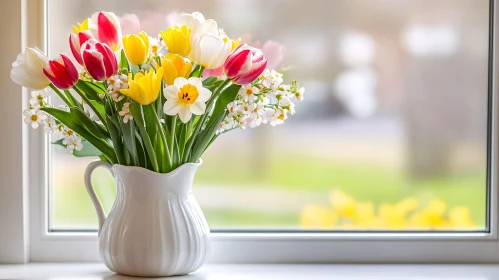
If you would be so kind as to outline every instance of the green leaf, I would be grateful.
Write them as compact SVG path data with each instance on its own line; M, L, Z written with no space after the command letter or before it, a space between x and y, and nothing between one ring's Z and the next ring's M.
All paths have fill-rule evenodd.
M107 90L103 83L97 82L91 82L87 81L79 80L76 85L76 87L80 89L86 96L88 99L97 101L97 102L101 103L103 102L101 98L100 99L99 94L106 94Z
M70 108L71 115L75 121L83 125L93 134L101 138L110 138L110 137L109 133L100 126L98 125L87 116L84 112L77 108Z
M106 113L104 105L103 105L100 103L96 101L92 100L90 100L90 101L94 107L95 107L102 118L105 119Z
M213 76L211 77L209 77L203 80L202 83L204 87L207 87L212 85L216 82L218 78Z
M120 61L119 65L119 69L123 69L124 68L128 70L129 70L129 64L124 51L122 48L121 53Z
M139 129L140 134L144 145L148 154L152 165L153 171L159 172L159 168L156 156L151 141L147 132L144 126L144 121L141 106L139 103L131 103L129 107L131 113L133 117L133 120Z
M222 92L221 93L216 102L215 107L213 111L213 116L217 116L222 112L224 111L227 106L230 102L234 101L241 87L241 85L233 84L228 87Z
M191 162L197 162L197 161L210 143L212 138L216 133L216 131L220 123L225 117L225 112L223 112L216 117L217 118L212 118L205 129L201 133L194 143L191 154L190 159Z
M132 158L132 162L136 165L139 161L138 157L136 144L134 132L134 128L133 121L130 120L126 123L121 122L120 124L124 142L126 147Z
M71 114L62 110L57 109L53 108L41 108L41 110L51 115L65 125L73 130L77 133L84 139L88 141L104 154L112 164L117 162L116 155L114 150L108 143L101 139L95 136L83 126L76 122L73 118Z
M127 163L124 154L124 147L122 141L120 130L119 126L115 125L118 123L117 116L115 113L113 116L106 116L107 128L108 126L110 136L113 143L114 148L116 152L117 160L118 158L118 163L123 165L127 165Z
M73 95L69 90L64 90L65 93L68 98L68 99L72 104L72 105L81 109L83 108L82 104L76 100L76 99Z

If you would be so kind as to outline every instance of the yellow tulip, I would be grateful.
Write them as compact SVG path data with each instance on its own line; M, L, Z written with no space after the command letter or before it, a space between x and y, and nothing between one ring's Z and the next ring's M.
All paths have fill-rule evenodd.
M192 70L192 64L188 62L181 56L177 54L172 53L168 53L164 58L161 63L162 68L164 69L164 73L163 78L167 85L173 85L174 80L179 77L188 78Z
M144 32L139 32L141 33L128 35L123 37L123 46L127 57L130 63L137 65L145 63L147 61L149 50L149 40L147 34Z
M181 26L174 26L167 29L166 32L160 32L165 43L170 53L178 54L185 57L190 53L191 49L191 40L190 42L191 30L187 26L183 25Z
M141 72L137 73L133 79L131 72L128 77L128 81L129 89L123 89L119 92L131 98L135 101L142 105L147 105L155 101L158 97L160 92L161 82L163 75L163 68L159 66L154 73L154 69L150 69L149 71L144 74Z
M76 26L74 24L73 27L72 27L75 34L76 34L82 31L87 30L88 30L88 24L89 18L87 18L81 23L78 22Z

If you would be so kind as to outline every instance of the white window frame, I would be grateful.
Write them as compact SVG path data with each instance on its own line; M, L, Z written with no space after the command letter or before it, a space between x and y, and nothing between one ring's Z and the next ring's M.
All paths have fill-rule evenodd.
M495 42L499 35L497 0L493 0L492 12L494 21L491 25L493 45L490 69L492 77L492 96L491 166L489 199L490 203L490 233L223 233L212 233L212 252L209 262L266 262L271 263L290 262L387 263L429 263L433 262L472 263L499 263L499 243L497 229L499 216L497 212L498 192L498 142L499 108L498 95L499 69L498 48ZM0 131L5 131L0 148L0 176L1 180L0 195L0 263L21 263L31 261L75 262L100 261L98 250L98 239L96 233L49 233L46 221L48 215L47 200L46 139L41 130L27 130L18 116L26 103L27 92L8 80L8 75L0 75L3 93L0 111L6 118L20 121L0 122ZM9 4L1 5L4 15L21 15L21 25L1 30L9 33L9 49L2 55L7 59L14 60L16 54L25 47L35 45L46 48L46 0L8 0Z

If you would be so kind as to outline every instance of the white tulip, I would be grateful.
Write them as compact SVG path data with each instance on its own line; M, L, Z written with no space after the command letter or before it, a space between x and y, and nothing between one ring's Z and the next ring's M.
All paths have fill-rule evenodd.
M197 34L192 38L191 45L191 52L189 58L198 64L203 66L208 69L213 69L222 66L225 61L231 50L232 44L230 40L226 40L226 42L224 42L223 38L215 34L211 33L205 33L203 34Z
M191 30L195 29L199 26L205 22L205 18L202 13L198 12L194 12L190 14L185 13L178 16L178 20L176 24L173 24L180 26L185 25Z
M43 68L48 66L48 58L43 54L41 50L36 47L34 48L27 48L24 53L20 53L17 57L16 61L12 65L12 69L10 73L11 79L16 83L22 86L36 90L40 90L46 88L50 84L50 80L47 78L43 72Z

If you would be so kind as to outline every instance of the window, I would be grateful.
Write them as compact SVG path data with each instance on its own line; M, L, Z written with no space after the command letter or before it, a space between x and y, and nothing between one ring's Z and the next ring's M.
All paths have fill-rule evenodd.
M213 261L238 262L327 262L434 262L499 261L497 237L497 124L497 93L494 70L496 66L494 32L495 1L437 0L430 4L422 0L387 1L383 0L327 1L257 1L143 1L76 1L46 0L43 5L24 7L29 15L42 15L39 20L28 17L30 26L47 25L41 36L30 35L28 42L46 41L50 54L68 52L66 38L71 25L98 10L114 11L119 16L135 12L144 30L150 33L160 26L166 27L165 13L177 8L182 11L200 10L208 17L215 18L230 36L240 36L250 42L272 40L284 46L286 64L280 66L288 77L300 79L307 90L297 113L283 126L270 130L263 127L253 130L235 131L222 137L204 156L204 163L198 174L194 191L213 230ZM43 140L42 134L30 133L30 147L49 147L45 153L30 152L30 260L67 261L98 260L95 213L82 184L83 169L92 158L74 158ZM110 207L114 198L113 179L103 170L94 176L106 209ZM400 209L409 209L402 218L396 215ZM64 172L53 173L53 165ZM358 218L371 217L366 222ZM230 157L229 163L220 160Z
M48 2L49 24L49 49L52 54L70 51L66 41L72 25L99 10L111 10L121 17L125 33L143 30L155 37L159 29L166 29L171 11L200 11L208 17L216 19L228 35L259 46L266 52L272 67L285 72L285 79L298 79L307 90L304 101L297 105L297 114L289 118L284 125L271 129L267 126L227 133L217 140L204 156L204 163L197 174L194 191L212 228L218 230L487 230L486 213L488 65L488 0L469 1L439 0L432 3L411 0L397 1L364 0L348 1L316 1L304 7L301 1L198 1L149 1L147 5L136 2L83 0L74 2L54 0ZM75 158L62 147L51 146L50 230L96 229L97 219L83 184L84 168L92 158ZM106 209L110 209L114 199L114 181L104 170L94 178Z

